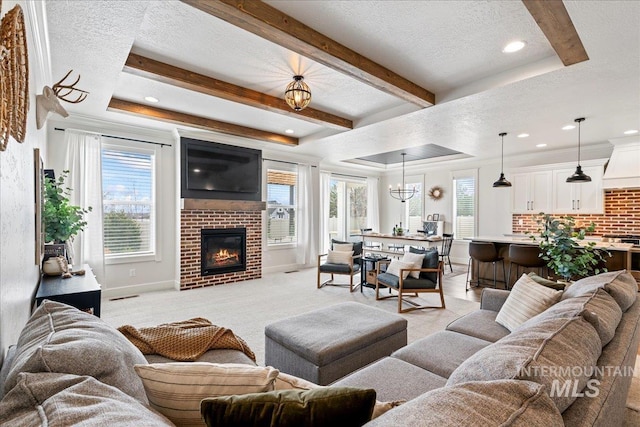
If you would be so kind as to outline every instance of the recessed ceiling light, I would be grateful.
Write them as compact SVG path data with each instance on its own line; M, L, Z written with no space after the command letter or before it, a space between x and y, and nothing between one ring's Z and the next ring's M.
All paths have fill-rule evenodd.
M294 132L295 131L291 129L287 129L286 128L285 133L289 134L293 134Z
M520 133L522 134L518 134L517 137L520 138L525 138L531 136L527 133Z
M638 130L628 130L623 133L626 135L631 135L635 134L639 132Z
M562 130L571 130L575 128L575 125L567 125L563 127L562 126Z
M156 103L160 101L156 98L151 96L145 96L144 99L149 102Z
M502 52L507 53L511 53L516 52L524 48L526 44L524 41L517 40L509 43L503 48Z
M542 144L537 144L536 147L541 148L548 146L546 145L548 144L540 143Z
M194 170L193 168L193 172L198 173L200 172L200 169L195 168Z

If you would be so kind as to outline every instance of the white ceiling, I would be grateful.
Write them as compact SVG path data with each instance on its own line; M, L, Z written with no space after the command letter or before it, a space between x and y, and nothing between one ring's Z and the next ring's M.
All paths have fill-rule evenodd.
M294 128L301 145L290 147L255 141L254 146L319 157L330 163L426 144L435 144L481 158L500 156L499 132L509 132L505 140L505 154L533 152L537 143L548 143L547 150L576 146L577 132L559 129L581 115L588 119L582 124L582 145L597 144L623 135L624 130L640 128L640 1L564 1L590 59L565 68L521 1L267 1L271 5L329 37L436 94L436 106L421 109L178 1L87 1L47 0L46 9L53 79L58 81L70 68L83 77L77 87L91 92L82 104L63 104L71 114L160 129L188 128L105 110L112 96L144 104L144 96L151 95L161 100L154 106L278 133ZM297 119L167 85L122 72L129 51L280 98L292 76L301 72L313 92L311 107L353 120L354 130L340 131ZM518 38L527 41L526 49L508 56L501 51L505 44ZM521 131L532 135L526 139L515 138Z

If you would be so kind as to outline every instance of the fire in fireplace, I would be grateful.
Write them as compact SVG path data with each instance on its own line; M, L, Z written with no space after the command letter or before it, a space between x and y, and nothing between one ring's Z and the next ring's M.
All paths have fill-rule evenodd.
M246 270L246 228L226 228L224 229L201 229L201 275L211 275Z

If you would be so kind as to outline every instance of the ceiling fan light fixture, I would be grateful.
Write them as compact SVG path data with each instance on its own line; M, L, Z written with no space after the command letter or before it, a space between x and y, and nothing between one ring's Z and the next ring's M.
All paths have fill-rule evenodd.
M573 174L566 179L566 182L571 183L578 183L591 182L591 178L583 172L580 163L580 128L581 122L585 120L585 118L578 118L573 121L578 122L578 162L576 170Z
M304 81L304 77L300 75L296 75L292 77L294 80L288 84L285 90L284 99L290 107L296 111L300 111L307 107L311 100L311 92L309 86Z
M502 143L501 144L502 149L501 156L501 171L499 179L493 183L493 188L511 187L512 185L505 177L503 171L504 148L504 136L508 135L506 134L508 133L503 132L498 135L502 138L501 139Z

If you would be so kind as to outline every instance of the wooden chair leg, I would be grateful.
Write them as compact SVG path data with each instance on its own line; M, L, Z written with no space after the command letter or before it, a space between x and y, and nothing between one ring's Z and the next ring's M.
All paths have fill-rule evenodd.
M317 270L317 288L320 289L321 287L320 283L321 277L320 279L321 273L319 267Z

